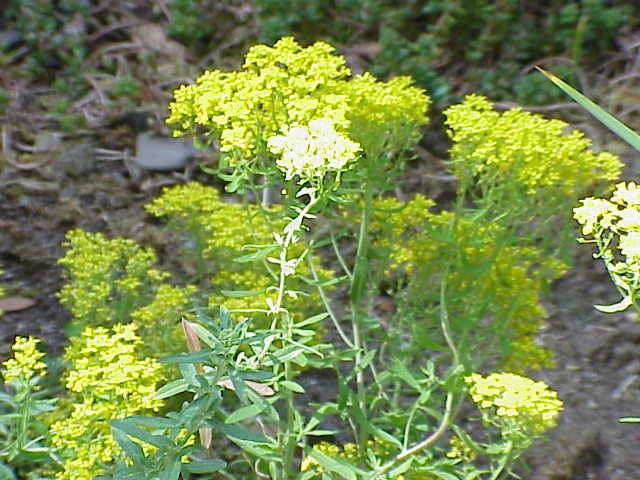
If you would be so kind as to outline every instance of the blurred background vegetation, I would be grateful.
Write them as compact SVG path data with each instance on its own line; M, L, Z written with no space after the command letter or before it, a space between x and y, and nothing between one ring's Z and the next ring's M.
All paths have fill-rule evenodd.
M602 74L611 79L626 73L620 55L631 54L640 24L640 4L634 1L598 0L306 0L113 0L108 2L95 0L10 0L0 15L0 62L5 65L0 80L0 114L7 115L13 107L38 107L56 115L65 129L79 128L84 122L76 101L89 93L97 95L102 107L130 107L154 100L159 101L179 82L201 68L231 68L249 45L259 42L272 43L283 35L294 35L302 44L325 39L347 56L354 71L370 70L380 78L407 73L430 94L440 108L457 101L466 92L482 93L495 101L506 101L527 105L542 105L566 99L531 67L539 63L569 81L587 88ZM81 107L91 107L92 101L85 101Z

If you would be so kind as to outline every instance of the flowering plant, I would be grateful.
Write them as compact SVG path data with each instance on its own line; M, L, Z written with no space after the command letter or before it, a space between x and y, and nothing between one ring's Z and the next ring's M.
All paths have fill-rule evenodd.
M403 76L382 82L367 73L351 76L342 57L322 41L304 48L288 37L271 46L261 45L251 48L239 72L205 71L194 83L176 89L168 120L177 135L191 133L200 145L218 147L212 172L242 201L233 203L213 187L192 183L166 189L146 209L176 232L182 268L168 284L169 274L155 268L156 254L132 241L70 231L63 264L68 281L59 298L71 309L77 333L65 355L67 398L51 417L50 434L63 462L55 474L60 478L189 478L190 474L214 472L226 478L343 479L506 478L520 453L555 423L561 404L550 388L521 376L530 367L550 364L552 356L534 338L546 315L540 296L567 267L558 254L571 242L568 209L586 191L618 176L620 164L611 154L594 154L581 134L563 134L564 124L514 109L499 114L483 97L471 96L445 112L452 144L450 167L459 184L450 207L434 211L437 202L421 195L405 201L400 179L427 119L428 96ZM460 425L459 414L469 392L480 408L488 442L477 441ZM314 392L311 374L332 380L332 395ZM500 369L514 372L479 375Z

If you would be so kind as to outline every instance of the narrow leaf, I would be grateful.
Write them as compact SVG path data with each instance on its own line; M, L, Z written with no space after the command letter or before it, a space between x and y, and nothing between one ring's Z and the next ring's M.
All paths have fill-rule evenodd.
M168 398L183 392L189 388L189 384L183 379L178 379L158 389L155 394L155 399L161 399Z
M224 421L227 424L231 424L239 422L248 418L254 417L259 414L264 410L264 406L253 404L248 406L240 408L229 415L227 417Z
M578 103L614 133L629 144L636 150L640 152L640 136L623 123L608 113L592 101L563 81L561 79L539 67L535 67L548 78L565 93Z
M268 439L262 434L234 424L228 424L216 421L210 421L205 424L217 430L230 437L238 440L256 443L268 443Z
M186 470L190 473L208 473L216 471L221 469L226 466L226 462L216 459L210 459L208 460L203 460L193 461L189 463L184 466Z
M604 313L613 313L622 311L628 308L633 302L629 297L625 297L619 302L615 304L604 306L606 305L593 305L596 309Z
M265 289L260 289L258 290L221 290L220 292L223 296L231 298L237 298L254 296L265 292Z

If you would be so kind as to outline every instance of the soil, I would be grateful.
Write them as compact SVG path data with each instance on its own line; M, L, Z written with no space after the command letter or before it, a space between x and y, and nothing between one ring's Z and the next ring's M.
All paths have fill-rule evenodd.
M522 474L524 479L547 480L627 480L640 477L640 425L618 422L619 417L640 415L640 325L631 313L605 315L594 309L593 304L607 304L618 300L602 264L593 261L588 246L580 246L576 255L574 268L554 285L547 306L550 317L539 339L555 353L555 368L536 373L534 377L550 384L564 401L564 410L557 428L550 432L548 442L534 446L527 455L531 471ZM37 301L33 307L0 315L0 357L5 357L14 335L32 335L42 339L49 353L59 355L65 344L63 325L70 316L56 300L56 293L62 286L61 270L56 261L65 251L61 245L66 231L75 227L131 238L155 248L163 262L171 263L171 252L164 246L162 232L141 207L158 193L159 185L181 181L174 173L149 174L141 180L132 178L123 162L103 161L73 174L50 171L58 167L49 164L50 179L46 191L34 181L34 172L14 172L11 185L0 189L0 264L4 272L0 277L7 295L29 297ZM424 173L425 183L434 182L436 177Z

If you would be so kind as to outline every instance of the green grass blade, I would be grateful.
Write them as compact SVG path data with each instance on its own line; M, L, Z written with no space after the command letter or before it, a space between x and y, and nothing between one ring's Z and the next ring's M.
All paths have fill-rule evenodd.
M608 113L596 104L556 76L546 71L539 67L535 67L564 92L584 108L614 133L629 144L636 150L640 152L640 136L624 124Z

